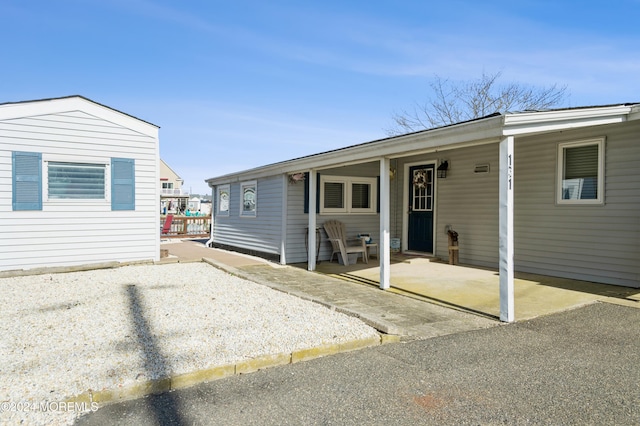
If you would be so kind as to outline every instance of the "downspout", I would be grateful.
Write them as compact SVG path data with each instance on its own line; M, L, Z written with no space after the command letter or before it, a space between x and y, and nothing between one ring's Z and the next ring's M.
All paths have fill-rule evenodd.
M205 243L205 247L210 247L211 244L213 244L214 220L216 208L215 191L215 187L211 185L211 213L210 234L210 239Z

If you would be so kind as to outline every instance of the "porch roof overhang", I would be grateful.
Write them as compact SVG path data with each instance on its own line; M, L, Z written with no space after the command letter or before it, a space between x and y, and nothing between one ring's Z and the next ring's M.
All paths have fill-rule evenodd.
M313 169L318 170L380 160L380 158L397 158L482 144L497 143L506 137L532 135L571 129L609 124L640 119L640 103L587 107L542 111L528 111L515 113L497 114L461 123L378 140L289 160L239 172L211 178L206 180L210 187L225 184L280 174L301 172Z
M464 146L497 142L501 139L503 116L498 113L490 116L464 123L387 138L311 155L243 171L212 178L206 180L209 186L213 186L285 173L294 173L314 169L318 170L378 160L382 157L396 158Z

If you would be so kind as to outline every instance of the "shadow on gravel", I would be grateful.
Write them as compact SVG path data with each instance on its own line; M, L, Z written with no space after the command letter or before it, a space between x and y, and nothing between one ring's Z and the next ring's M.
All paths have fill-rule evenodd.
M161 352L151 329L150 325L144 315L144 308L138 291L135 285L128 285L126 289L129 302L130 312L139 347L143 352L144 366L148 377L164 378L169 377L169 370L164 357ZM161 394L153 394L147 397L146 402L148 408L150 412L155 418L158 425L181 425L185 424L181 416L178 402L172 393L166 392Z

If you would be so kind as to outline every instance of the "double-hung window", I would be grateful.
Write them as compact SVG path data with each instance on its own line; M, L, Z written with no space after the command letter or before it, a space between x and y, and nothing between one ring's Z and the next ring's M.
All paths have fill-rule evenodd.
M320 180L320 214L375 214L377 203L376 193L377 178L353 177L321 175Z
M558 167L557 200L558 204L602 204L604 200L604 138L564 143L558 144Z

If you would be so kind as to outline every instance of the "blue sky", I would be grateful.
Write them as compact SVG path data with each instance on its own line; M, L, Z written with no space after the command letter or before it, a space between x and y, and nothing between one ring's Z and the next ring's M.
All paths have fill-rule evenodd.
M531 0L511 1L476 1L382 0L376 1L150 0L0 0L0 33L2 44L0 75L0 103L79 94L160 126L160 155L185 181L185 186L195 192L210 193L203 179L384 137L393 113L430 97L429 81L436 75L456 81L476 79L484 72L502 72L501 82L516 82L541 86L566 85L569 92L565 107L640 101L640 0L594 1Z

